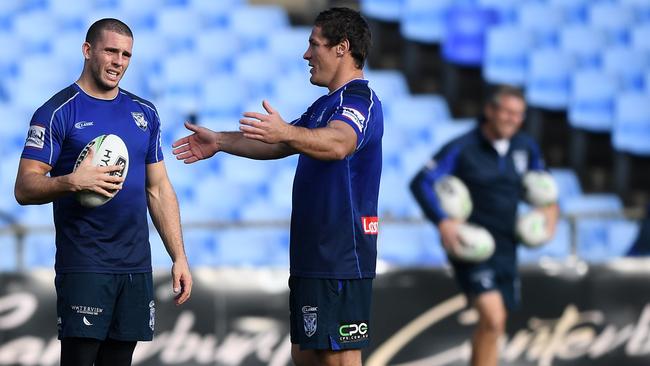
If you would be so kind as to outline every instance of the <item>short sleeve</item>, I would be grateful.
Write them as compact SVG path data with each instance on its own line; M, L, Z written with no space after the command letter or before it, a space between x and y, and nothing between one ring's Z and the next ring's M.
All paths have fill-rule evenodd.
M336 108L329 121L339 120L349 124L355 131L357 135L357 149L361 145L364 140L367 131L372 105L372 92L367 88L364 90L358 90L350 91L344 90L341 95L341 103Z
M154 108L151 113L148 113L152 121L149 139L149 143L148 150L146 158L145 163L148 164L156 163L163 160L161 129L161 124L159 116L156 110Z
M21 158L31 159L43 162L51 166L55 165L59 157L65 136L64 124L60 117L62 112L56 113L43 106L36 111L31 119Z

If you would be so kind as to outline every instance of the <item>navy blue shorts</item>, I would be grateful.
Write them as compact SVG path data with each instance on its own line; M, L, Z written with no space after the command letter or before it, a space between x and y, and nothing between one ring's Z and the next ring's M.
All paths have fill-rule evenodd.
M501 294L505 305L508 310L516 310L520 304L520 281L517 271L515 258L505 258L493 257L485 262L479 263L464 263L455 261L451 261L454 269L456 281L471 303L479 294L489 291L498 290Z
M122 274L72 273L56 274L55 283L57 295L58 338L73 337L80 337L104 340L108 338L123 341L150 341L153 337L155 318L155 306L153 294L152 273Z
M333 279L320 279L297 277L291 276L289 280L290 296L290 329L291 343L299 345L301 350L310 349L329 350L360 349L368 346L370 333L370 312L372 288L372 279L337 280Z

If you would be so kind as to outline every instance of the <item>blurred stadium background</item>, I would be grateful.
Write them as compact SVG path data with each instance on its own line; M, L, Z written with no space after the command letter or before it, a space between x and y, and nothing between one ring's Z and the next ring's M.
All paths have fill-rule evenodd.
M0 296L13 293L9 281L51 275L55 255L51 205L19 207L12 194L19 158L32 112L53 94L78 78L82 68L81 46L88 26L102 16L123 19L134 31L133 60L120 86L155 103L161 116L167 168L179 198L187 253L201 283L210 284L210 273L217 273L222 291L240 286L242 279L223 271L231 270L257 280L254 291L284 292L288 263L288 226L295 158L269 162L256 162L226 155L186 167L171 157L170 144L186 133L182 122L186 120L217 130L236 130L241 112L261 109L261 100L266 97L288 121L299 116L324 90L308 84L308 66L302 58L315 14L333 4L359 8L372 25L374 45L365 76L382 100L385 114L384 159L380 196L379 268L381 272L424 270L420 275L447 273L432 286L454 289L436 231L425 219L408 191L408 182L441 144L475 126L486 87L505 82L524 88L529 106L525 128L540 141L552 173L559 183L562 218L554 241L537 250L520 248L521 266L535 270L584 276L591 268L608 268L626 253L639 231L638 219L646 212L650 182L650 0L362 0L358 1L260 0L10 0L0 2L0 169L0 272ZM15 344L6 343L21 332L2 324L4 305L0 313L0 349L0 364L48 364L44 356L18 362ZM155 272L166 272L171 263L154 229L150 235ZM413 358L428 355L421 350L412 352ZM450 364L437 359L423 364ZM212 364L239 364L232 360ZM626 365L637 364L622 356ZM183 364L207 364L189 360ZM215 324L222 317L212 314ZM49 282L41 291L51 291ZM638 365L650 363L643 357Z

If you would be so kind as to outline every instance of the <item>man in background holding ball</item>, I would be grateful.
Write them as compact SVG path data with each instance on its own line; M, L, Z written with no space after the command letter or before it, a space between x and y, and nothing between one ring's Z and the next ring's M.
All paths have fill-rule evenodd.
M442 242L448 253L453 253L455 247L459 246L459 220L453 219L441 209L440 202L433 189L434 184L443 177L450 175L460 178L469 190L474 207L468 221L483 227L493 236L496 245L494 254L488 259L479 263L464 262L450 257L457 281L479 315L478 324L473 337L471 365L498 365L498 339L504 334L508 310L515 310L519 303L519 279L517 271L515 225L519 200L524 196L522 177L527 171L544 169L540 148L530 137L519 131L523 122L526 107L523 95L518 89L507 86L499 86L494 90L484 108L484 118L476 128L446 144L416 176L411 183L411 190L427 217L438 226ZM549 235L553 234L558 214L557 205L553 204L540 209L546 216Z
M61 364L67 366L117 366L130 365L136 342L153 338L155 308L147 216L147 208L172 260L173 291L177 294L176 303L181 304L190 297L192 281L182 239L177 199L166 172L160 145L160 121L153 104L117 87L128 66L132 52L133 36L128 26L119 20L107 18L96 21L88 30L82 51L85 60L82 74L76 82L56 94L34 113L20 163L15 189L16 200L22 205L53 203L57 253L55 266L56 277L58 329L61 342ZM112 164L92 164L95 152L107 155L94 160L108 160L114 152L98 145L85 151L77 167L74 163L86 145L104 135L114 135L125 144L128 155ZM95 207L84 207L78 199L94 194L106 197Z

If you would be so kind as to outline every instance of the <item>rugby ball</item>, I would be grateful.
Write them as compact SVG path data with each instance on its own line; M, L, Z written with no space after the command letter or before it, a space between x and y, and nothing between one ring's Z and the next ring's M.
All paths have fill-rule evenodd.
M484 261L491 257L495 249L495 241L491 234L484 228L475 224L461 223L458 228L459 244L453 248L453 253L449 253L456 259L466 262L472 262L476 263Z
M536 207L549 205L554 203L558 200L559 190L556 182L551 174L545 171L528 171L523 177L524 197L527 202Z
M128 171L128 165L129 157L127 148L124 142L119 136L111 134L107 134L98 136L92 140L83 148L76 161L74 167L75 171L93 147L94 151L92 164L96 166L106 166L119 165L123 167L122 170L109 173L114 176L121 176L126 178ZM95 192L84 190L76 194L76 197L82 206L92 208L100 206L109 201L113 197L107 197Z
M519 216L516 223L516 233L522 244L528 247L538 247L550 240L550 233L548 233L546 216L540 210L533 210L525 214Z
M450 175L445 175L434 183L434 191L440 203L442 210L446 213L449 218L456 219L462 221L466 220L470 215L473 207L470 194L465 184L457 177Z

